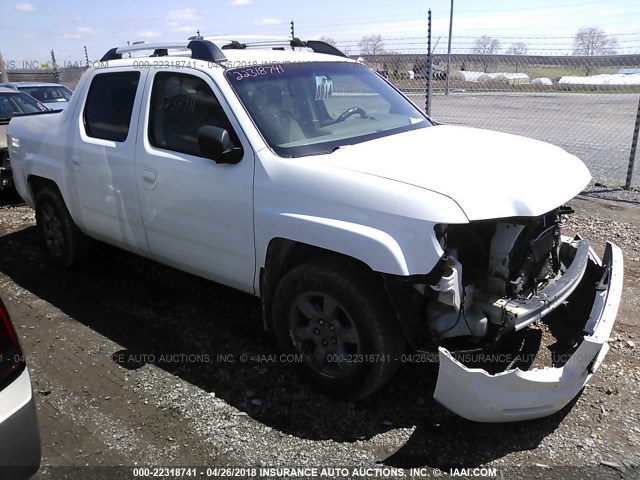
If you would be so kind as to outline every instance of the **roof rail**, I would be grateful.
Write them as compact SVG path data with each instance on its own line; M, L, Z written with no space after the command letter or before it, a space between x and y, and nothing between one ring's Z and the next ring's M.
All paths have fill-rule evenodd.
M282 48L283 46L305 48L309 48L315 52L343 57L348 57L342 51L330 44L319 40L313 40L303 41L296 37L292 38L288 37L240 35L235 36L229 35L224 36L208 36L203 38L221 46L221 50L234 49L265 48Z
M330 55L334 55L344 57L348 57L346 54L334 46L326 42L318 40L313 40L303 41L296 37L294 37L290 42L291 47L304 47L309 48L317 53L321 53Z
M214 62L222 62L226 60L224 53L213 42L199 38L184 41L153 43L139 43L137 42L132 45L111 48L101 59L100 62L121 59L123 53L128 53L147 50L153 50L152 56L160 57L161 56L168 56L168 49L177 50L190 50L192 59Z
M233 40L228 44L226 44L221 47L222 50L227 49L244 49L248 48L246 43L241 43L235 40Z

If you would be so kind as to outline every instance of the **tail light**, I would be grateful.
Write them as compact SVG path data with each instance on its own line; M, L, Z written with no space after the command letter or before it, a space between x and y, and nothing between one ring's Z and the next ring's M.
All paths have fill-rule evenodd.
M26 366L21 348L16 333L10 320L9 315L2 301L0 299L0 388L11 382L22 373Z

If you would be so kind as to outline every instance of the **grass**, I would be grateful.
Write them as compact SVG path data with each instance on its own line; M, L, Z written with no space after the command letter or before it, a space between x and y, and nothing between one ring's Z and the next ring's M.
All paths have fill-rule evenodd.
M450 89L462 89L469 93L474 92L533 92L556 93L591 93L595 94L612 93L620 94L633 93L640 93L640 86L634 85L617 86L601 85L556 85L549 87L538 87L529 83L517 85L507 84L501 81L479 82L468 82L453 80L450 83ZM415 80L400 79L402 80L391 80L394 85L400 89L406 91L423 91L425 88L425 79ZM445 86L445 81L433 81L433 93L438 93L444 90ZM557 78L552 75L551 78Z

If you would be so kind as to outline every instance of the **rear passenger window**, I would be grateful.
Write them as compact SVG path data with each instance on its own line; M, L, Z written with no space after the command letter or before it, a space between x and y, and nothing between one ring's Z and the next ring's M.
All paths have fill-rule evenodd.
M84 111L84 122L87 135L91 137L119 142L123 142L127 139L135 97L140 76L140 72L121 72L117 73L109 73L96 75L91 83Z
M239 146L239 141L223 109L209 86L204 80L190 75L171 73L159 73L155 76L151 98L149 133L149 140L152 146L197 156L201 156L198 145L197 138L198 130L203 126L207 125L219 127L227 130L234 145Z

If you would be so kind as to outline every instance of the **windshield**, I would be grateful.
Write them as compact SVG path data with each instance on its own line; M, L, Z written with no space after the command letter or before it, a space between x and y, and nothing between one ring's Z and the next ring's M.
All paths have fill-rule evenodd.
M71 97L72 92L67 88L63 86L31 86L27 87L18 87L20 91L27 93L38 100L45 103L62 102L68 102Z
M426 116L409 102L382 78L362 64L342 62L317 62L258 66L228 70L225 75L264 137L277 154L284 157L296 157L331 152L340 147L406 131L431 126Z
M18 115L45 111L49 110L47 107L35 99L23 93L17 92L0 92L0 119L9 119Z

